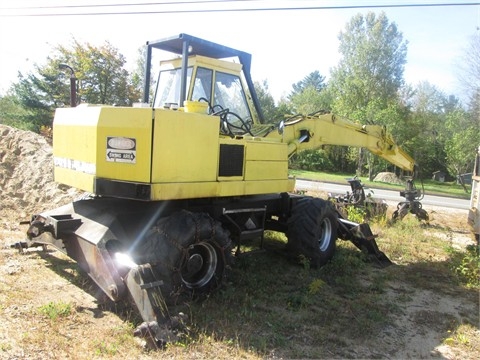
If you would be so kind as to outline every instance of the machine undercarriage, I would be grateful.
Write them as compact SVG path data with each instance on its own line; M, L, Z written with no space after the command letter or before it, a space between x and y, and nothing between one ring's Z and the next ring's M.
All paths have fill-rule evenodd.
M57 209L33 217L28 230L26 241L12 246L21 249L42 246L53 246L75 260L82 269L113 302L130 299L143 319L143 323L136 328L135 335L144 337L158 346L175 339L185 317L180 313L171 314L171 309L220 287L224 282L235 253L239 256L242 243L248 239L261 238L265 230L283 231L289 239L285 249L286 256L294 258L307 254L312 266L322 266L334 255L336 238L350 241L378 266L384 267L392 264L386 255L380 251L368 224L358 224L345 219L334 208L329 201L286 193L265 198L261 196L237 199L234 204L226 199L212 202L198 201L143 202L132 200L94 197L77 201Z

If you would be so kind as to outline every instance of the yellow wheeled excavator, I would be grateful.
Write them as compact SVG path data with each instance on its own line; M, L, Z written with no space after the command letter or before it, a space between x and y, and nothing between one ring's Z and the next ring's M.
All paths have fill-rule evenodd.
M91 195L62 207L32 216L26 241L16 245L23 247L52 245L74 259L113 302L131 298L143 320L134 333L158 344L171 340L172 317L168 309L194 296L207 293L223 284L234 253L247 239L263 239L264 230L284 232L288 239L284 252L293 258L303 256L314 266L322 266L334 256L337 238L350 241L381 265L387 265L391 262L378 248L369 225L355 223L343 218L328 200L295 194L295 182L288 174L288 158L296 152L328 144L364 147L402 169L413 171L414 160L398 147L384 126L357 124L329 113L320 112L306 116L300 115L276 122L263 118L250 74L251 54L185 34L147 43L144 102L131 107L82 104L74 108L57 109L53 125L54 176L57 182L83 190ZM154 98L150 101L150 73L153 50L173 52L174 59L161 62Z

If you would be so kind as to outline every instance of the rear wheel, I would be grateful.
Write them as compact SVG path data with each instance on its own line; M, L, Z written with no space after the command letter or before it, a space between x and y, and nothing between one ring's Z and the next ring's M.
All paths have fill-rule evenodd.
M161 288L165 300L168 305L174 304L194 296L208 293L219 287L225 280L227 267L231 264L231 251L232 245L228 231L223 228L220 223L204 213L194 213L186 211L180 211L158 221L136 252L143 262L147 262L151 264L158 279L163 281Z
M298 200L293 207L291 216L288 221L288 227L287 236L288 240L287 247L289 254L297 258L302 256L309 260L311 267L319 267L327 263L333 257L336 248L337 230L338 226L336 213L331 203L322 199L306 197Z

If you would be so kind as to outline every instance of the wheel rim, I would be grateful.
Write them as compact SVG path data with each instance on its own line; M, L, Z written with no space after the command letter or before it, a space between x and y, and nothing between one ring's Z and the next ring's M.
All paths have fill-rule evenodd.
M320 226L320 236L318 240L318 245L321 252L325 252L328 248L332 237L332 225L330 219L326 218L324 218Z
M218 257L214 247L209 242L200 242L189 247L188 250L186 262L182 268L181 275L183 283L189 288L199 288L208 284L215 274L218 263Z

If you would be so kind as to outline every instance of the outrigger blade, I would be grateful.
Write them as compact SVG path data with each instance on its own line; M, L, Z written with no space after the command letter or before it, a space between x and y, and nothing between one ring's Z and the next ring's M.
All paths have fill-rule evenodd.
M339 214L338 217L339 222L338 233L339 237L344 240L349 240L358 248L367 255L369 259L378 265L379 267L384 268L393 264L391 260L381 251L379 249L375 239L377 236L372 233L370 226L366 223L359 224L345 219Z

